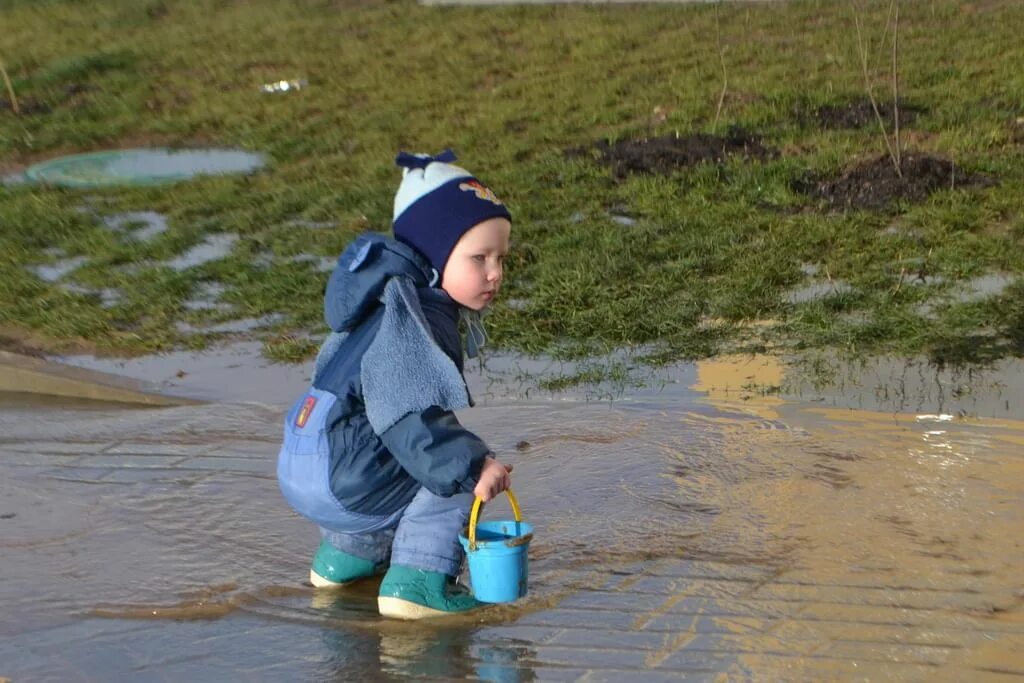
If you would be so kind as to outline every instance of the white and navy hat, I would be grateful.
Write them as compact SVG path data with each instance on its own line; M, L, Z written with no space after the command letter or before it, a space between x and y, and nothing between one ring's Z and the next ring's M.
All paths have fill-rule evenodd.
M511 221L511 214L493 192L464 169L449 163L456 160L455 154L449 149L433 157L420 154L399 153L395 163L403 168L403 178L394 200L393 231L396 239L416 249L426 257L440 278L451 253L460 238L475 225L490 218L501 217Z

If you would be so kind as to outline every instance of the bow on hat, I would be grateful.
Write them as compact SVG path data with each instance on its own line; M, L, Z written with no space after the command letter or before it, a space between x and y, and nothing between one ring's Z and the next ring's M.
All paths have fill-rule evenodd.
M424 169L431 163L437 162L448 163L456 161L457 157L453 150L449 148L435 156L413 154L406 152L401 152L396 156L395 163L399 166L407 170L418 169Z

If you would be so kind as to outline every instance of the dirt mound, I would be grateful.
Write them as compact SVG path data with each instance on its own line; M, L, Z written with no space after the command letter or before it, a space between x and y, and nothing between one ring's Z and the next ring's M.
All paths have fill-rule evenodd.
M870 100L866 97L835 104L822 105L809 112L805 106L798 105L794 113L797 118L806 124L815 124L826 129L854 129L877 125L877 119ZM899 105L900 126L912 124L922 114L926 112L926 108L904 102ZM878 102L879 111L887 127L891 128L893 120L892 102Z
M806 177L794 183L794 189L825 201L834 209L888 209L899 201L920 202L939 189L967 187L985 187L995 184L995 179L985 174L969 174L949 159L926 154L904 154L901 165L902 175L897 174L895 166L888 155L879 156L849 167L833 178Z
M732 127L723 135L693 133L683 136L668 135L660 137L625 140L612 144L602 140L588 147L567 150L566 155L572 157L591 157L610 166L615 177L620 179L632 174L650 174L667 175L679 170L704 162L719 163L731 156L740 156L748 160L773 158L778 156L778 151L763 145L759 137L737 127Z

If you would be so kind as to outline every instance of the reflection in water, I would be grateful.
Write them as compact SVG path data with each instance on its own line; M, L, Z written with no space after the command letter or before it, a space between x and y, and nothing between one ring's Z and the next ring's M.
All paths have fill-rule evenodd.
M382 620L376 613L376 591L379 581L371 580L342 591L305 591L302 596L293 595L294 600L266 601L262 609L255 605L245 607L272 619L284 618L318 624L323 653L313 675L316 680L350 681L359 676L376 681L404 681L414 677L443 680L468 678L496 683L526 683L537 679L529 664L532 650L529 643L510 640L478 639L477 618L457 618L453 621L407 623ZM306 598L310 607L304 608L300 602Z
M790 370L781 385L783 391L789 398L820 403L831 406L876 411L920 414L933 413L967 417L1019 418L1024 400L1024 364L1018 359L1005 359L992 363L990 367L940 366L922 359L911 360L896 358L880 357L848 362L826 355L802 360L800 365Z

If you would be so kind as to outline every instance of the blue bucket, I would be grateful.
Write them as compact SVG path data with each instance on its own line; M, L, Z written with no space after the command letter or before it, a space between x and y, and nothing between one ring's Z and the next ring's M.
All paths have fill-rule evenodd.
M478 497L474 502L468 529L469 536L460 535L460 541L467 555L470 577L474 596L478 601L490 603L502 603L511 602L526 595L528 588L528 547L533 535L533 526L522 521L519 506L512 492L506 491L513 508L515 520L477 522L481 501Z

